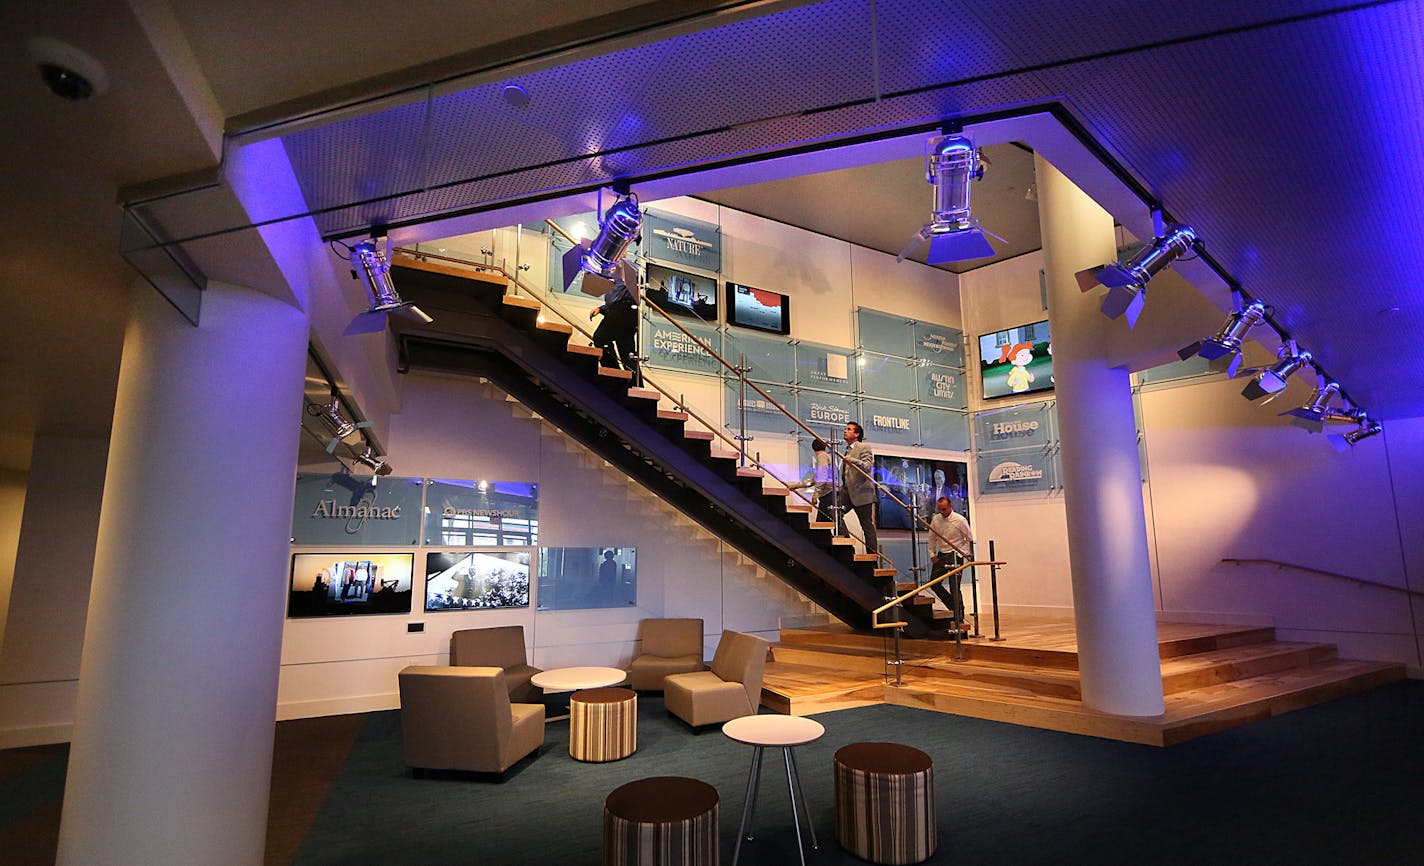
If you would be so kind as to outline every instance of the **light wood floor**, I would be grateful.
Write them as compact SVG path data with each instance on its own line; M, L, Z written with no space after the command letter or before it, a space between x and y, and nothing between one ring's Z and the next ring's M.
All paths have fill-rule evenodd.
M1406 673L1402 665L1339 659L1333 645L1276 641L1273 628L1170 623L1158 624L1166 712L1150 718L1117 717L1083 707L1077 668L1076 635L1072 620L1020 617L1001 622L1002 641L970 637L958 649L952 641L903 640L901 679L896 685L889 641L882 635L854 631L841 625L783 630L766 670L762 704L782 712L804 715L878 703L887 703L1151 745L1167 745L1402 679Z

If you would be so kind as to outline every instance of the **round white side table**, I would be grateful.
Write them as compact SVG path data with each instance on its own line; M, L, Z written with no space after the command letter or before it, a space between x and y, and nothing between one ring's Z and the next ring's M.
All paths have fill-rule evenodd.
M804 850L801 837L800 816L797 807L797 793L801 793L801 811L805 812L813 850L818 847L794 755L793 747L815 741L825 733L824 725L810 718L770 714L745 716L726 722L722 729L723 734L734 740L754 746L754 751L747 786L744 807L732 864L737 863L743 839L751 842L755 813L755 805L759 790L763 751L769 747L781 747L783 751L792 810L801 864L805 866Z

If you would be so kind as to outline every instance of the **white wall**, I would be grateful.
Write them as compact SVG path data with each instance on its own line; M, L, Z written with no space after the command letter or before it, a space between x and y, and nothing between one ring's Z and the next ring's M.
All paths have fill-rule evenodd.
M3 647L0 651L0 748L67 740L72 725L108 450L107 440L37 435L34 444L16 557Z
M278 717L288 718L397 707L396 673L407 664L445 664L452 630L516 624L523 626L533 665L543 668L585 664L623 666L634 656L638 621L648 617L703 617L709 659L722 629L758 633L775 641L782 616L803 616L815 610L810 603L556 429L503 398L502 392L471 378L415 374L403 378L403 412L392 419L390 458L400 475L537 482L540 486L540 546L616 546L637 548L638 605L632 608L537 612L534 607L503 610L423 613L423 577L416 576L414 610L410 615L293 619L285 625ZM406 633L410 622L424 622L424 633ZM416 553L416 571L424 567L424 548Z

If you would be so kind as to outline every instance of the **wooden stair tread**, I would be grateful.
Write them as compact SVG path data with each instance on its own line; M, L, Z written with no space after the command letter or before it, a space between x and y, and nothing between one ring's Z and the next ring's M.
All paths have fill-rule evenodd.
M660 420L679 422L687 422L689 418L688 414L678 411L658 409L656 417Z
M1188 691L1167 696L1163 721L1171 722L1200 717L1204 712L1232 708L1297 693L1303 690L1340 683L1362 676L1398 674L1399 679L1404 678L1404 666L1392 663L1351 660L1336 660L1331 662L1292 669Z
M619 368L611 368L600 365L597 369L597 376L608 379L616 379L631 380L632 376L631 371L626 370Z
M567 336L571 336L574 329L569 325L562 322L554 321L540 321L536 323L536 328L541 331L551 332L561 334Z
M808 528L812 530L833 530L835 525L830 521L812 521L808 523ZM788 504L787 511L793 510L802 511L802 508ZM806 505L804 513L810 513L813 507Z
M603 354L602 350L596 347L577 344L571 344L566 347L566 351L572 354L581 355L594 358L601 358Z
M880 673L872 674L859 674L843 672L829 672L824 668L787 662L773 661L767 663L764 671L763 688L769 688L782 694L799 695L828 694L867 683L883 684L884 675Z
M831 540L832 546L848 546L853 547L856 543L854 539L843 536L832 536Z
M503 306L538 311L542 309L541 305L538 302L515 295L505 295L502 299Z
M739 467L736 471L737 477L750 478L762 478L765 474L762 470L751 467Z
M809 513L813 511L814 507L806 504L798 503L788 503L785 507L788 512L803 513Z
M633 399L650 400L660 400L661 396L660 392L635 386L628 388L627 393L628 397Z
M714 440L715 435L709 431L697 430L685 430L682 435L686 439L705 441L710 442Z
M738 452L713 448L710 452L710 457L714 459L733 460L739 459L740 455ZM709 441L713 438L713 434L709 433L707 435Z
M1161 665L1163 677L1228 663L1252 660L1315 649L1334 649L1331 644L1275 641L1269 643L1251 644L1163 659Z
M899 572L894 568L878 568L880 567L873 569L873 576L878 578L893 577Z
M391 263L393 267L407 268L485 282L504 287L508 286L508 278L496 272L487 271L435 262L427 261L412 257L405 253L398 252L392 259Z
M875 554L861 553L856 553L852 559L856 562L879 562L879 556ZM853 539L851 543L855 543Z

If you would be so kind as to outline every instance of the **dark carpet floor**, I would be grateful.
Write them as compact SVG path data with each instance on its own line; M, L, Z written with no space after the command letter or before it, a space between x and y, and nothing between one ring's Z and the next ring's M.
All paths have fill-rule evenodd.
M820 715L826 737L796 752L821 849L808 852L808 863L860 863L835 845L831 756L840 745L861 740L900 741L928 751L935 761L940 848L929 863L1078 864L1416 864L1424 862L1424 846L1412 824L1424 811L1424 682L1406 682L1164 749L1112 742L886 705ZM665 714L660 698L640 699L639 750L625 761L586 765L567 757L567 722L552 723L539 757L521 764L502 785L456 776L414 779L402 764L399 716L394 711L345 718L343 732L295 722L279 725L279 753L287 749L274 774L272 836L289 842L268 846L270 864L597 864L600 860L602 798L626 781L653 775L685 775L707 781L721 792L723 862L730 863L751 751L713 730L697 735ZM12 851L52 852L65 751L51 748L0 752L0 858L9 864ZM780 754L768 749L754 842L743 845L743 864L786 864L797 860ZM331 757L350 742L344 763ZM307 734L283 737L284 725Z

